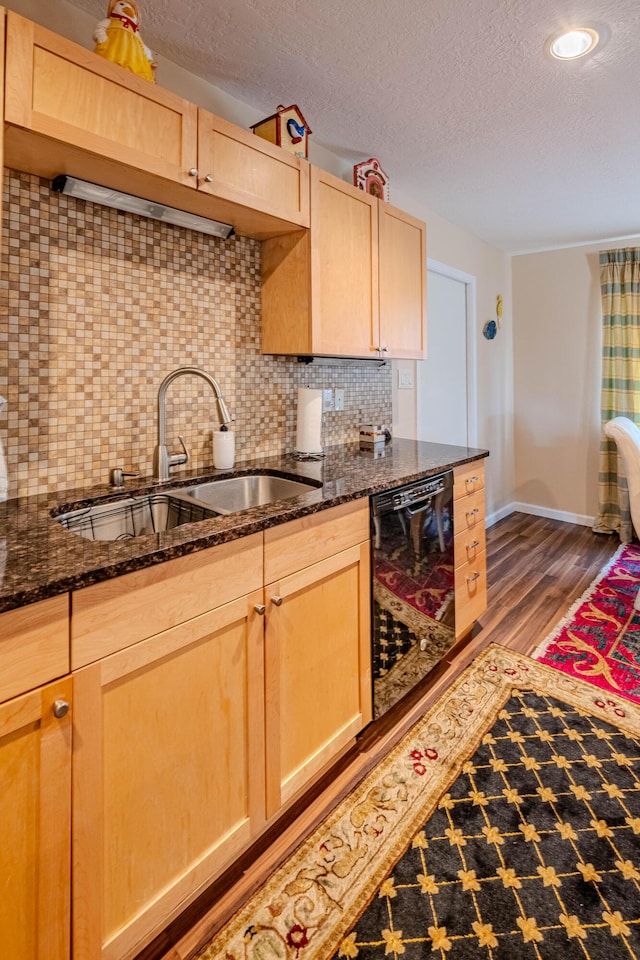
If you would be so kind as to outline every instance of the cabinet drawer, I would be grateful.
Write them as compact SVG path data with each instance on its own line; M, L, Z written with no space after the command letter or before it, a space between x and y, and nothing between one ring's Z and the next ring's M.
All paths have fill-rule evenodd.
M456 637L463 635L486 609L487 599L486 553L482 551L475 559L464 563L455 569L455 595Z
M464 532L484 530L485 518L485 499L484 490L481 490L476 493L465 497L455 502L454 515L454 532L457 537Z
M475 561L486 549L486 535L484 526L476 524L475 526L456 535L454 539L454 564L456 568L465 563Z
M265 584L272 582L369 539L369 502L366 498L265 530Z
M18 695L69 672L69 595L65 594L0 614L0 702Z
M476 461L454 469L454 500L457 500L465 496L473 494L480 490L484 490L485 483L484 476L484 465L482 461Z
M223 604L262 587L262 533L253 535L113 579L76 592L72 596L71 658L73 670L200 615Z

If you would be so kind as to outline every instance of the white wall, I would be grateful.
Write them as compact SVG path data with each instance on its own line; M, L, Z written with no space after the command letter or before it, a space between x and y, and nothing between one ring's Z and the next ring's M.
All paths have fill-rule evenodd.
M597 482L600 433L601 333L601 310L598 250L637 245L638 239L601 243L514 257L512 261L514 329L515 418L514 423L515 467L514 501L542 509L546 513L589 524L598 511Z
M392 200L394 204L425 220L428 226L428 253L431 258L475 276L477 280L478 390L478 444L492 452L487 465L487 511L490 516L512 500L513 478L512 428L513 400L510 267L508 257L502 252L424 207L410 195L392 191ZM235 123L247 128L264 114L158 56L157 76L161 85ZM7 7L90 49L95 19L62 0L8 0ZM352 165L320 146L318 132L310 141L309 158L311 162L347 180L351 181ZM401 391L401 404L394 409L394 430L400 436L415 436L415 391ZM504 325L496 339L490 342L480 336L484 321L495 316L495 300L498 293L504 296ZM393 169L393 158L388 158L387 167Z
M474 321L477 347L477 401L478 447L489 449L490 456L486 463L487 487L487 516L492 517L512 501L514 474L513 443L513 399L511 279L510 258L503 252L423 207L409 196L392 195L395 204L426 220L428 257L477 277L477 303ZM415 390L396 390L397 378L394 376L394 432L401 436L415 436ZM495 339L488 342L482 335L482 328L486 320L495 318L496 297L499 293L503 295L503 324ZM404 361L397 366L413 366Z

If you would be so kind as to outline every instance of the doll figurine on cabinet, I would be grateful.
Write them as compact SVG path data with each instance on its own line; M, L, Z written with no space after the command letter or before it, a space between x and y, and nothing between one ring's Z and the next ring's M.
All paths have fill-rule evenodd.
M143 42L139 34L140 14L135 0L110 0L107 17L96 25L93 36L95 44L95 52L109 61L116 63L147 80L155 82L154 72L155 64L152 53Z

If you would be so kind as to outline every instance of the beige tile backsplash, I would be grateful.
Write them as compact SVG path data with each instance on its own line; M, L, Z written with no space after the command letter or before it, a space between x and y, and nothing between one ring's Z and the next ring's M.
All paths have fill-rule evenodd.
M360 421L391 424L391 367L305 367L294 359L260 356L260 244L240 237L227 242L52 193L49 181L5 169L0 305L0 392L9 402L0 416L0 433L7 458L11 498L105 482L112 465L149 475L157 428L156 407L158 385L166 374L180 365L198 365L215 377L235 418L237 460L289 452L295 444L295 406L298 386L344 387L345 411L323 415L323 444L327 446L356 439ZM167 429L170 445L176 449L182 433L191 450L193 471L211 467L211 431L217 411L209 387L198 378L182 378L169 387Z

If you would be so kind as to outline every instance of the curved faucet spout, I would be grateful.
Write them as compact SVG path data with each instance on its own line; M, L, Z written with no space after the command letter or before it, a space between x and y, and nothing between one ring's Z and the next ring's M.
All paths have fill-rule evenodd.
M172 455L168 453L166 442L166 393L170 384L179 377L186 375L195 375L205 380L211 387L215 395L221 424L229 424L233 419L222 396L219 385L215 379L205 371L197 367L186 366L177 369L168 374L161 383L158 393L157 407L158 425L158 442L154 452L153 471L154 479L161 481L169 480L171 467L188 462L189 453L181 436L180 439L184 453Z

